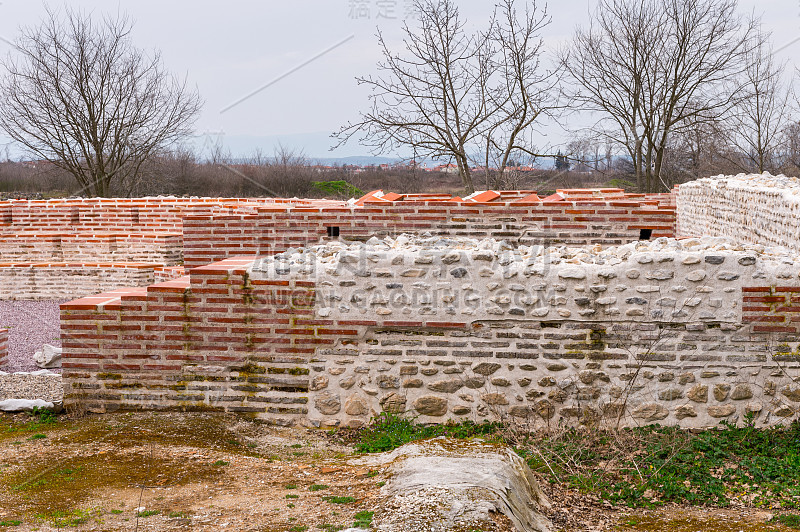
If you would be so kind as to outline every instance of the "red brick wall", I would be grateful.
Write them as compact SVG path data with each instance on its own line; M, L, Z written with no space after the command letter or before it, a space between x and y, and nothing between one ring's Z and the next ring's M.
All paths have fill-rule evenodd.
M251 284L243 267L253 259L232 259L224 262L194 269L191 276L145 288L120 290L66 303L61 308L65 400L69 403L81 400L90 410L146 409L221 410L235 412L253 412L276 423L290 424L295 418L305 416L308 386L308 362L317 346L332 342L337 330L325 331L322 323L311 320L314 290L310 283L274 281Z
M743 287L742 292L742 323L753 324L752 330L756 333L762 333L786 335L796 335L800 329L800 286L762 286L760 287Z
M187 217L184 221L184 261L188 268L242 254L265 255L282 252L291 247L301 247L317 243L327 237L327 226L339 227L342 239L362 239L389 234L430 232L435 235L518 240L524 244L549 242L553 244L586 245L596 244L617 245L640 239L640 229L652 229L652 238L675 235L675 211L673 206L660 204L659 199L641 200L517 203L491 203L477 204L424 201L369 202L362 208L295 208L291 209L261 208L258 215L222 217L217 216Z

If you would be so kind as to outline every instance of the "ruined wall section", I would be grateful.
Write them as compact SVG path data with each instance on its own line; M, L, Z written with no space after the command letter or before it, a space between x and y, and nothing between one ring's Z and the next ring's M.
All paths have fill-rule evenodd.
M311 363L309 420L315 425L361 424L380 411L411 412L425 422L441 422L450 418L486 419L510 415L541 423L592 421L618 422L627 425L655 422L688 426L714 426L722 419L741 419L747 414L759 416L761 424L778 423L795 412L793 401L800 398L787 375L797 373L797 329L787 287L767 288L782 293L768 298L773 308L754 308L765 285L796 283L798 267L784 255L762 254L757 246L739 246L719 239L677 241L664 239L603 250L525 247L510 250L501 242L461 242L437 238L407 243L402 238L373 246L330 245L262 261L253 266L252 279L309 276L316 277L316 314L335 328L344 320L365 325L342 331L334 346L319 349Z
M800 252L800 179L766 174L740 175L734 176L719 176L701 179L680 185L677 196L678 237L690 237L706 235L728 237L742 243L783 246Z
M321 200L289 200L266 198L203 198L151 197L147 198L73 198L46 200L0 200L0 299L67 299L128 286L141 286L183 275L183 218L190 215L222 216L255 214L258 208L266 206L305 205L340 206L344 203ZM199 263L211 262L210 258Z
M90 410L149 409L218 410L250 413L276 424L361 425L381 411L411 414L426 422L514 417L542 424L594 422L629 425L657 422L703 428L753 415L761 426L783 422L800 410L800 390L792 380L799 375L799 266L787 255L772 255L755 246L739 246L719 240L660 240L605 250L525 247L512 249L504 242L404 237L347 246L339 243L265 259L232 259L192 270L186 278L141 289L89 297L62 305L65 402L83 402Z

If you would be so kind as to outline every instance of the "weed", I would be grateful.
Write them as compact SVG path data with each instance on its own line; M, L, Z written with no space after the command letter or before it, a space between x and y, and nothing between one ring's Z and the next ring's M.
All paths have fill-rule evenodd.
M385 481L381 481L376 483L376 485L379 487L383 487L386 483Z
M21 525L21 521L15 520L2 520L4 521L0 521L0 527L15 527Z
M136 516L142 518L150 517L151 516L160 514L160 510L146 510L138 512L137 512Z
M44 439L48 437L44 434L38 433L30 437L29 440L35 440Z
M289 528L289 532L304 532L308 530L308 526L304 525L296 525Z
M229 462L222 460L216 460L212 465L216 467L220 467L229 465Z
M86 523L90 519L90 514L88 511L80 510L66 511L68 512L56 511L46 514L37 514L35 518L42 520L49 520L55 528L74 527Z
M710 430L697 434L675 428L653 426L610 432L570 429L558 434L529 439L518 446L517 450L533 469L550 477L551 481L564 483L570 488L596 493L606 500L634 507L647 507L671 502L688 504L728 506L730 497L744 495L756 506L765 507L779 503L782 508L800 508L800 449L796 443L800 438L800 428L796 423L791 426L757 429L750 425L739 427L724 423L720 430Z
M118 514L122 514L123 512L122 510L114 509L110 510L110 513L116 515Z
M169 519L170 518L186 518L189 516L184 512L179 512L173 511L168 514Z
M779 523L791 528L800 529L800 515L792 514L784 514L782 515L778 515L772 518L770 522Z
M362 511L355 514L355 519L353 523L352 528L363 528L368 529L373 521L374 511Z
M334 504L349 504L355 502L356 498L349 496L327 496L322 498L327 502Z
M310 492L311 491L317 491L324 490L329 488L329 486L324 484L314 484L309 487Z
M299 495L295 494L288 494L284 497L287 499L295 499L299 498Z
M319 529L324 530L328 532L337 532L344 529L345 528L344 526L327 524L321 524L316 527Z
M287 506L289 508L295 508L295 504L291 503L288 503Z
M289 484L284 486L284 489L290 490L297 489L297 485L293 484Z
M41 426L52 425L57 422L57 418L54 412L48 409L34 407L30 416L36 419L31 422L31 426Z
M390 451L406 443L417 440L441 436L446 436L462 438L497 436L501 426L497 423L490 423L486 422L479 424L469 421L428 426L416 424L412 419L407 419L391 413L382 413L373 420L370 425L359 434L359 440L355 447L359 452L370 453Z

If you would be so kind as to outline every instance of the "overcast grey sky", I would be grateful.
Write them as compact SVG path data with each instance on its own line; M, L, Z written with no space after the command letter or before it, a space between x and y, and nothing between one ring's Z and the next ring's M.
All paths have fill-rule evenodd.
M224 132L224 139L235 153L260 145L268 155L276 141L303 148L308 156L321 157L368 154L367 150L354 144L332 154L326 151L329 133L356 115L367 104L366 91L355 84L354 76L373 72L380 54L374 34L378 24L391 41L398 39L409 0L229 0L225 2L205 0L72 0L66 3L99 14L120 10L128 13L135 21L133 39L139 47L161 49L166 65L175 73L188 76L189 82L197 86L206 103L197 125L198 134ZM789 62L791 68L800 63L800 41L789 45L800 36L800 3L796 0L740 0L741 11L761 14L765 30L772 31L775 47L783 47L778 57ZM550 49L567 40L576 25L586 24L595 0L559 0L548 5L553 21L544 34ZM43 15L45 5L34 0L2 0L0 7L0 38L14 40L20 26L36 24ZM461 13L475 26L484 26L494 2L488 0L460 0ZM7 54L12 48L0 39L0 53ZM57 7L63 4L52 0L49 5ZM550 136L557 139L558 133L552 130Z

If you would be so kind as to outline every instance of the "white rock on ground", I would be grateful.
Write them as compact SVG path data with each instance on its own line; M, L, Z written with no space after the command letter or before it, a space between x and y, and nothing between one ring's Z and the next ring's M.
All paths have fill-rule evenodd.
M380 492L387 498L383 510L373 525L381 532L416 532L482 529L493 524L491 512L503 513L520 532L549 532L553 525L539 510L550 508L550 504L524 461L507 446L491 444L478 440L460 440L445 438L437 438L409 444L384 455L362 459L366 463L388 465L391 471L390 480Z
M40 350L36 351L33 356L35 364L42 368L61 368L62 348L46 344Z
M0 411L10 412L25 411L31 411L35 408L52 410L55 406L54 403L38 399L33 400L23 399L8 399L0 401Z

